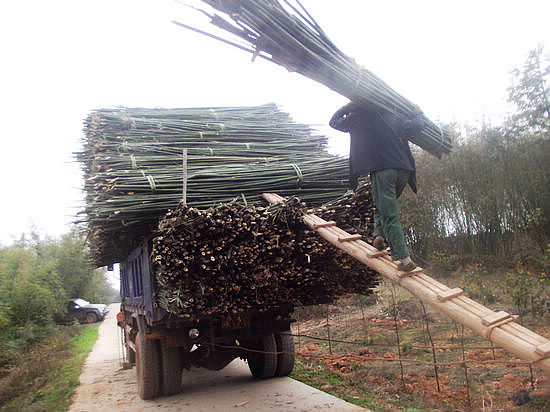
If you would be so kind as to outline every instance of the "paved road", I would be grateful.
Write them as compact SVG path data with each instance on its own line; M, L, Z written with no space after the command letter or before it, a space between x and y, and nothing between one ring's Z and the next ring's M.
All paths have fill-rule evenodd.
M182 394L145 401L139 398L136 391L135 368L125 371L121 366L121 357L120 334L115 317L119 305L112 305L108 316L99 329L99 337L86 361L80 380L81 385L77 388L70 410L71 412L96 411L108 412L113 411L143 411L150 410L199 412L204 411L301 411L365 411L365 410L302 383L286 377L266 380L258 380L252 377L245 362L237 359L221 371L210 371L203 369L194 369L184 372Z

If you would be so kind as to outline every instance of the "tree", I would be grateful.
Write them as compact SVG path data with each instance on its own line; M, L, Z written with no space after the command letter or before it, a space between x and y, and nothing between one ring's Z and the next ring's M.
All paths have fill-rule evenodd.
M62 315L66 309L68 298L77 297L100 302L110 303L117 292L107 282L104 270L98 270L91 266L89 252L84 239L78 230L74 229L58 239L42 238L34 232L29 235L22 236L21 240L8 247L0 247L0 345L3 339L15 342L16 346L25 346L39 340L47 331L56 315Z
M529 53L528 57L522 69L517 68L512 71L513 81L512 85L508 88L509 100L517 106L518 111L513 117L513 125L515 130L520 133L542 134L548 137L550 128L550 92L547 79L550 75L550 60L548 57L544 58L543 53L544 47L540 45Z

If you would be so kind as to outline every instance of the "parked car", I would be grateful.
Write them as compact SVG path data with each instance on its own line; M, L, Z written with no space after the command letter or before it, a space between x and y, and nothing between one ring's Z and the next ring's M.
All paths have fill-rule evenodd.
M77 298L75 299L71 299L68 304L67 311L69 316L77 319L81 323L91 323L101 321L104 319L108 312L107 305L103 304L92 304L83 299Z

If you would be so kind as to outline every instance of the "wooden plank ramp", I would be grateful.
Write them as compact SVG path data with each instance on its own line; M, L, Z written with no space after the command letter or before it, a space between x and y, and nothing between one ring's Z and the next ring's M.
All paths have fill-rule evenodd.
M550 374L550 340L529 330L515 322L516 317L502 311L496 312L465 296L460 288L450 288L427 275L422 268L418 267L410 272L399 272L396 265L387 254L381 253L371 245L361 239L359 235L350 234L336 226L335 222L328 222L313 214L306 214L303 218L304 223L327 241L358 260L381 275L402 287L426 304L430 305L442 313L502 348ZM282 203L286 200L278 195L271 193L264 193L263 198L271 204Z

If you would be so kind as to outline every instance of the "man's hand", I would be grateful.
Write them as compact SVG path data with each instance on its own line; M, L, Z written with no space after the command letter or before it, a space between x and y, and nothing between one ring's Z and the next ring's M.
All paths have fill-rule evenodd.
M334 128L341 131L345 132L349 132L349 121L351 117L358 113L363 109L358 105L352 102L348 103L336 111L330 120L329 125Z
M349 177L349 188L355 192L358 186L358 176L354 174L351 174Z

